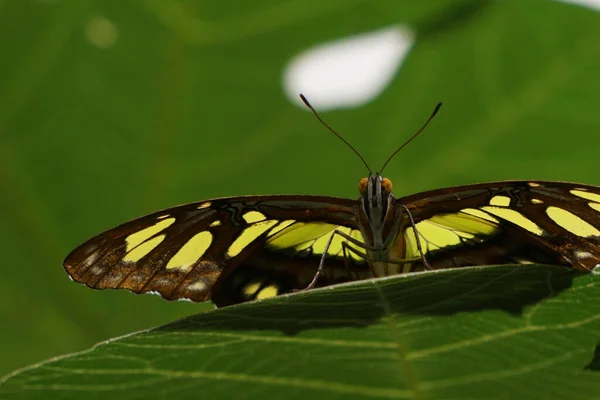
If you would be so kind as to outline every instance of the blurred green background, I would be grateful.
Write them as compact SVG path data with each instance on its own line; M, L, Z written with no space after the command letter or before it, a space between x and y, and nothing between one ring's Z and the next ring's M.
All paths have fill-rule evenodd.
M211 304L169 303L155 296L138 296L122 291L95 291L69 281L61 265L67 253L86 239L131 218L182 203L229 195L295 193L357 197L357 182L366 172L360 161L309 114L288 99L282 75L293 58L314 46L400 24L414 31L414 44L381 91L362 104L321 113L376 169L398 145L420 127L438 101L445 101L442 110L425 133L409 146L385 169L397 196L444 186L505 179L551 179L600 184L597 166L600 141L600 17L597 10L555 1L503 0L498 1L430 0L426 2L407 1L325 0L182 1L0 0L0 186L2 274L0 278L0 375L40 360L86 348L101 340L163 323L212 308Z

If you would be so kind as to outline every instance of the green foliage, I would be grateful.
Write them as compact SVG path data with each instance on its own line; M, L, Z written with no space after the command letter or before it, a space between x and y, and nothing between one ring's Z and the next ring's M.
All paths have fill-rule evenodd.
M318 43L395 24L404 24L416 30L416 42L397 76L379 97L363 107L323 114L373 164L380 165L401 141L419 128L439 100L445 105L428 130L387 167L386 175L394 180L396 196L449 185L504 179L552 179L599 184L598 167L600 80L600 16L594 11L558 2L529 0L331 1L314 2L280 0L240 1L9 1L0 1L0 169L2 222L0 250L4 258L0 288L1 347L0 375L48 357L86 348L99 341L211 308L207 305L164 302L155 297L116 292L96 292L70 282L60 265L65 255L85 239L131 218L180 203L228 195L272 193L301 193L356 197L356 184L365 172L360 162L307 113L290 104L281 89L281 74L286 63L300 51ZM590 357L597 336L589 334L575 364L589 367L567 376L578 382L599 367ZM116 37L91 38L88 31L106 18L116 26ZM545 346L547 337L531 346L537 351L569 350L581 337L562 338L562 344ZM566 316L593 312L591 300L571 303ZM456 360L447 364L431 359L440 374L459 371ZM459 328L466 313L441 318ZM525 357L522 351L507 349L497 357ZM545 385L523 381L513 387L533 386L530 393ZM558 372L546 385L561 381ZM518 322L515 315L502 314L509 321ZM559 393L578 387L572 382ZM224 315L232 311L222 310L210 315Z
M274 398L298 399L319 398L508 399L596 399L600 388L600 372L597 367L600 321L600 281L598 275L578 273L566 268L537 266L505 266L448 270L360 282L294 294L217 310L183 319L159 328L101 343L88 351L63 357L31 367L7 379L0 389L0 396L5 399L37 398L42 399L103 399L108 395L128 399L169 398L255 399Z

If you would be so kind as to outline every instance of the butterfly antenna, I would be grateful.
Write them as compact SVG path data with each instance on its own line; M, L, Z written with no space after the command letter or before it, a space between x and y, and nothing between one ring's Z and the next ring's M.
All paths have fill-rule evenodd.
M347 141L339 134L332 128L326 123L323 121L316 111L311 105L303 94L299 94L300 97L304 103L313 113L320 122L341 140L359 157L366 167L370 174L372 174L372 170L369 167L365 160L357 150Z
M401 150L407 145L415 138L421 133L423 132L429 123L435 116L439 110L442 105L442 102L439 102L432 113L422 128L418 131L398 148L387 160L379 171L381 174L391 159Z

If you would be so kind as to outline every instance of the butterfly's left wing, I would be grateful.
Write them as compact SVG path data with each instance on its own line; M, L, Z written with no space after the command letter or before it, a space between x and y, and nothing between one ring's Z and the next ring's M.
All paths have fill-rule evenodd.
M527 263L537 263L570 266L581 270L590 270L600 263L600 187L573 183L536 181L505 181L442 189L417 194L396 200L408 208L415 221L418 237L428 264L434 268L447 268L480 265ZM406 258L418 258L417 236L405 218L402 233L397 239L395 246L403 251ZM417 261L410 266L410 271L425 269L422 262Z
M328 240L336 228L362 242L356 219L357 201L323 196L248 196L212 200L180 206L147 215L114 228L91 239L74 250L64 261L65 269L74 280L96 289L125 288L137 293L157 292L167 299L213 300L219 307L305 288L314 276ZM343 256L340 236L336 235L328 251L326 274L319 281L320 286L370 276L368 264L355 255Z

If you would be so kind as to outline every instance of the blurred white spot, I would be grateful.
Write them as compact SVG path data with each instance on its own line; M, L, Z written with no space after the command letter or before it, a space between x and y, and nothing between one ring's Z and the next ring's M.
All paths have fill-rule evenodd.
M600 264L598 264L592 269L592 273L596 274L600 274Z
M118 36L118 32L116 26L111 21L104 17L99 16L91 19L85 26L85 34L90 43L100 48L108 48L114 45Z
M583 260L591 258L594 258L594 256L592 253L584 251L575 251L574 253L575 257L579 260Z
M570 3L576 5L600 11L600 0L557 0L566 3Z
M199 280L187 286L187 289L191 291L196 291L201 292L207 289L209 287L208 286L203 280Z
M289 99L303 108L305 108L298 95L302 92L318 110L353 107L359 106L372 100L382 92L391 81L414 42L414 36L409 29L401 26L394 26L388 28L349 37L318 45L298 55L291 60L284 71L283 80L284 89Z
M89 267L98 259L99 255L98 253L93 253L87 257L82 263L85 267Z

